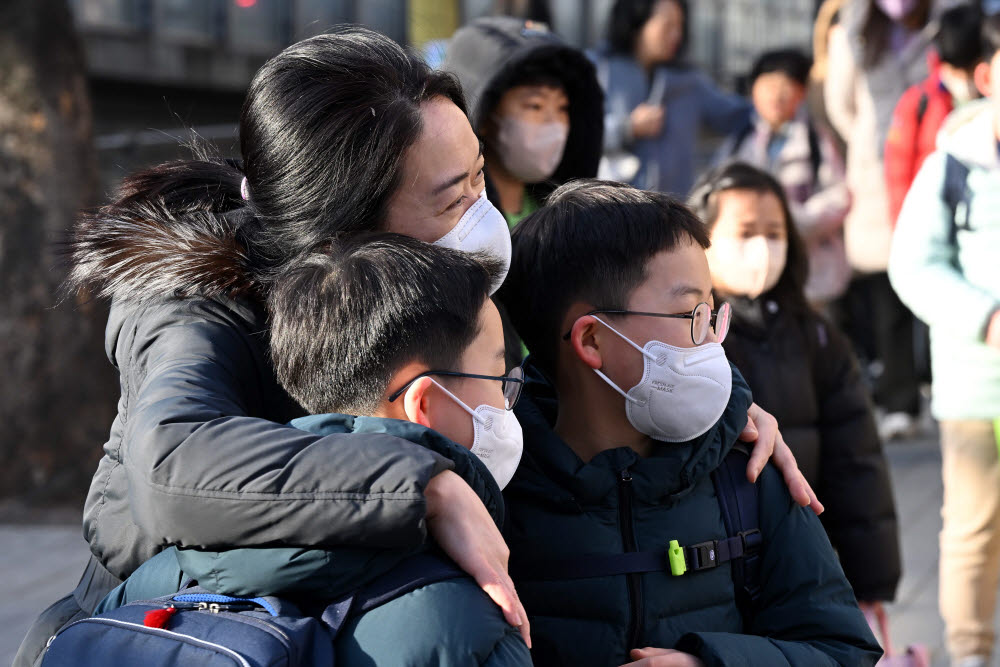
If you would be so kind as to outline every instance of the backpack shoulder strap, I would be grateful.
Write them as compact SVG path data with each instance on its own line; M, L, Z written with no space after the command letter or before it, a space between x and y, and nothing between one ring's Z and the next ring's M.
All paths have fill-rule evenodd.
M929 97L928 92L922 88L920 97L918 101L916 112L916 126L919 128L926 113L929 103Z
M822 160L822 155L819 135L815 127L811 121L807 121L807 133L809 148L809 155L813 187L817 187Z
M946 153L945 174L942 196L951 213L950 218L949 241L953 246L957 240L958 229L968 229L969 213L971 202L971 192L967 184L970 167L950 153Z
M750 547L743 558L732 561L731 569L738 606L744 619L749 618L761 594L760 568L761 562L760 552L761 538L759 527L759 509L758 486L746 479L746 468L750 453L741 444L728 453L721 466L711 473L727 533L731 538L739 536Z
M321 619L331 633L331 637L335 638L345 621L350 617L359 615L378 607L421 587L437 582L468 576L454 562L442 556L428 552L423 552L408 558L395 567L363 587L328 605L321 615Z

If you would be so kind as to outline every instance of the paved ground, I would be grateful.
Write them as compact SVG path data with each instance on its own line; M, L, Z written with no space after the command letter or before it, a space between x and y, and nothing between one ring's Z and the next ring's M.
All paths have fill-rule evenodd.
M941 482L939 472L940 456L935 440L925 439L889 445L887 451L891 464L898 511L900 515L904 555L904 576L896 603L891 609L893 640L898 647L919 641L933 649L935 666L947 664L942 649L942 625L937 614L937 535L940 525ZM54 600L70 591L77 581L88 555L78 525L21 525L7 524L0 527L0 666L9 664L25 630L37 613Z

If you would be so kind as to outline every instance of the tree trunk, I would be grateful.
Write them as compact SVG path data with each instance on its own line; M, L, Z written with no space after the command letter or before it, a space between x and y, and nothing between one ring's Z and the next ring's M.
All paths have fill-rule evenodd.
M16 496L33 504L82 500L113 418L117 389L112 369L103 351L104 309L95 304L59 302L58 289L65 273L56 254L56 243L65 239L77 209L93 203L97 170L92 144L92 122L82 50L66 0L1 0L0 5L0 370L0 498Z

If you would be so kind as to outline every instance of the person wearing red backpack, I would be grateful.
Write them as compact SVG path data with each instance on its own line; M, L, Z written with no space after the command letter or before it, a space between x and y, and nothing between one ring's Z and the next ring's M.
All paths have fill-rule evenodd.
M928 55L930 75L922 82L909 88L900 99L895 109L885 146L884 158L891 222L895 225L906 194L924 159L935 150L937 136L948 115L963 103L979 97L972 74L980 56L979 41L981 11L978 6L962 4L941 14L939 30L934 40L936 51Z

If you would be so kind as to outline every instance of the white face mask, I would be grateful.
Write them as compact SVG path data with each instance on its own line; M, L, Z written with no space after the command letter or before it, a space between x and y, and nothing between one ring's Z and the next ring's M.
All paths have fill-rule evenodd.
M710 247L706 251L714 284L723 291L730 294L743 295L755 298L768 291L776 285L785 267L788 247L787 240L770 240L760 234L749 239L723 238L713 239Z
M497 146L502 164L513 176L528 184L541 182L552 176L562 159L569 131L568 125L560 122L540 123L527 122L512 116L496 118L498 127Z
M497 291L505 278L510 267L512 250L510 232L503 214L488 200L484 189L480 197L465 213L453 229L432 244L471 253L480 253L491 256L501 263L501 268L491 288L491 295Z
M483 404L473 410L464 402L437 382L432 379L435 384L472 416L474 428L474 441L470 451L479 458L493 476L501 490L511 481L519 463L523 450L523 436L521 426L512 411Z
M599 318L595 317L644 356L644 369L641 381L626 393L600 370L594 369L599 376L626 399L626 417L636 430L656 440L668 442L686 442L706 433L721 417L729 402L732 386L732 371L720 343L707 343L691 348L679 348L653 339L642 348Z

